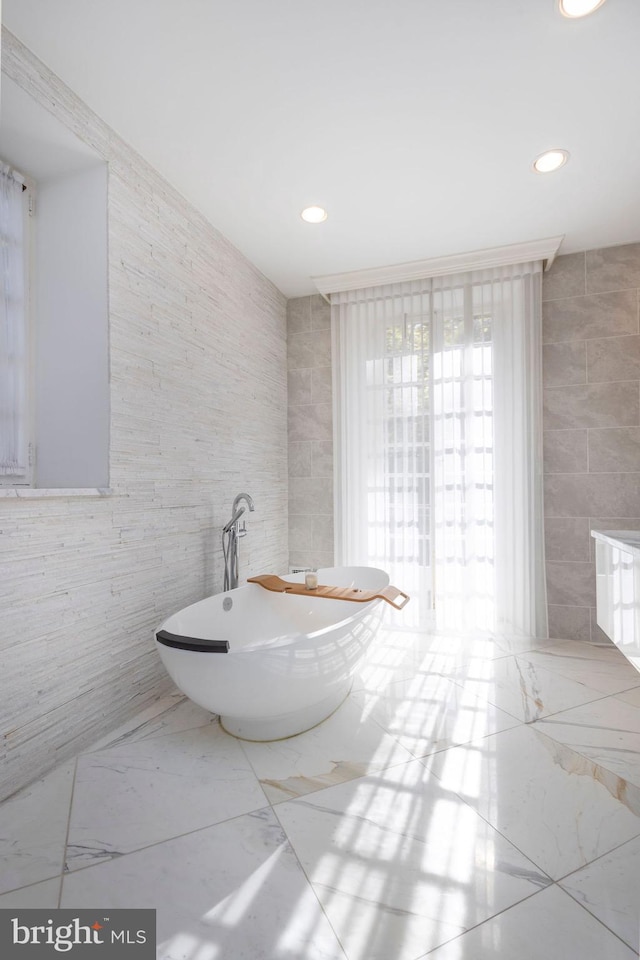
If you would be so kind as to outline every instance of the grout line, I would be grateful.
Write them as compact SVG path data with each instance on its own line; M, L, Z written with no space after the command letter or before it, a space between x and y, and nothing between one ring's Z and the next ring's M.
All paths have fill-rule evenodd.
M74 766L72 786L70 793L69 806L65 839L63 847L63 857L59 883L57 907L60 908L61 904L64 878L66 869L68 843L75 790L78 764L79 754L74 759Z
M607 931L627 947L630 947L631 951L635 951L636 947L629 944L618 934L594 913L592 913L586 905L581 901L570 891L561 886L560 882L557 882L557 886L568 896L572 899ZM596 861L591 861L592 863ZM589 866L590 864L585 865Z

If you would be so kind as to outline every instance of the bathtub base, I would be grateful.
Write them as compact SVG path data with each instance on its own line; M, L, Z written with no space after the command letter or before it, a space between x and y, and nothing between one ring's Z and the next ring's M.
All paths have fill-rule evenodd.
M226 732L240 739L263 742L283 739L300 734L316 726L334 713L347 697L351 689L353 678L350 677L333 691L331 695L317 703L297 711L272 717L254 718L245 718L225 716L220 717L221 725Z

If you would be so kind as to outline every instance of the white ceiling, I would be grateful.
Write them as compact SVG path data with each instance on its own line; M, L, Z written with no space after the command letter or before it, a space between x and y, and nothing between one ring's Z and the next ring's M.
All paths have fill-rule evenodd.
M608 0L592 17L571 21L560 16L554 0L133 0L2 0L3 23L175 186L288 297L314 292L312 276L389 265L565 234L560 253L640 240L640 0ZM571 151L569 165L546 178L531 172L531 162L541 151L558 145ZM327 206L330 218L322 225L304 225L298 212L311 202Z

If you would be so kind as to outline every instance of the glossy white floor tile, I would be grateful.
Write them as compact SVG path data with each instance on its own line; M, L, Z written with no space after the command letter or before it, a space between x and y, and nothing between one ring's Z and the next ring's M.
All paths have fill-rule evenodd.
M577 752L615 774L622 780L640 787L640 709L616 697L607 697L557 714L539 721L537 725L541 732L571 747Z
M638 956L613 934L591 917L557 887L550 887L479 926L455 940L429 954L429 960L544 960L555 960L559 958L575 960L633 960Z
M172 694L162 698L130 721L115 730L93 745L88 752L92 753L102 749L118 746L122 744L178 732L218 722L217 718L209 712L188 700L178 691Z
M57 876L55 879L44 881L0 895L0 908L56 908L58 905L61 883Z
M621 846L563 880L561 886L604 924L613 931L640 955L640 837Z
M141 848L265 806L266 800L239 742L226 734L216 724L164 736L150 738L83 755L78 759L75 787L71 810L66 866L71 870L128 853Z
M303 799L281 804L275 810L348 956L354 960L410 960L548 885L549 879L453 792L443 787L420 762L415 760L375 775L326 789Z
M205 958L267 960L344 960L344 954L305 877L297 859L271 809L265 809L149 848L64 878L61 905L77 907L103 905L113 908L135 905L157 909L158 956L165 960Z
M634 688L640 689L640 674L627 659L622 656L614 644L589 644L576 641L563 641L534 652L522 653L521 658L539 667L545 668L600 692L604 694L615 694Z
M565 876L568 870L578 869L618 845L640 834L640 790L636 789L632 810L618 793L618 780L614 777L607 779L603 771L578 753L539 732L535 725L520 726L434 755L423 762L440 780L445 789L458 795L553 879Z
M161 960L534 960L627 960L637 952L640 821L640 684L617 649L506 637L442 637L394 629L391 620L371 649L350 698L324 723L300 736L273 743L245 743L226 735L216 718L175 694L165 697L82 754L0 806L0 907L67 905L156 907Z
M63 866L75 767L75 761L57 768L0 805L0 893L60 875Z
M349 697L331 717L311 730L298 736L269 743L243 743L245 753L269 800L274 803L300 796L412 759L411 754L393 737L387 734L373 718L367 717L363 705L354 697Z
M640 708L640 686L636 687L621 693L616 694L616 699L618 699L633 706Z
M490 660L474 659L454 678L466 691L491 703L523 722L530 722L568 708L590 702L602 696L601 692L584 684L565 677L555 670L539 666L527 660L524 655L520 657L511 656Z
M490 702L474 695L448 678L425 671L421 668L410 679L394 682L379 693L357 692L353 698L361 699L369 713L415 757L422 757L455 744L464 743L518 725L519 721Z

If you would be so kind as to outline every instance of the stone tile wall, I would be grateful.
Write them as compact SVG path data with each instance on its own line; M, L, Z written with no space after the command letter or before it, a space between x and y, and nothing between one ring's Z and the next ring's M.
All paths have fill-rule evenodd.
M108 240L111 432L110 447L110 495L97 498L63 496L52 499L0 498L0 645L2 672L0 707L0 799L123 722L171 686L154 647L153 630L171 613L223 587L221 528L229 518L234 495L246 490L255 500L255 513L247 514L248 535L240 542L240 576L287 569L287 458L286 301L279 291L140 157L8 32L3 30L2 70L109 162Z
M289 452L289 558L290 566L315 567L331 566L334 561L333 510L332 372L330 314L329 304L319 295L289 300L287 304Z
M594 640L603 637L596 624L594 544L591 528L640 529L640 337L638 308L640 289L640 242L559 257L543 280L543 333L545 515L546 556L550 635L555 638Z

